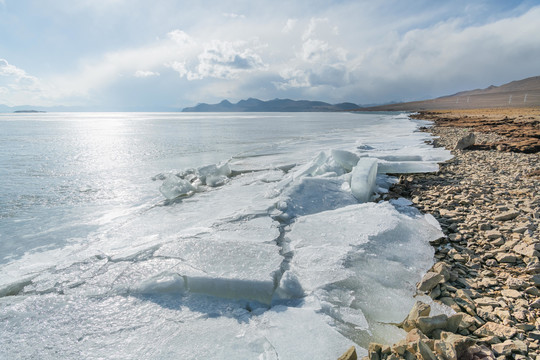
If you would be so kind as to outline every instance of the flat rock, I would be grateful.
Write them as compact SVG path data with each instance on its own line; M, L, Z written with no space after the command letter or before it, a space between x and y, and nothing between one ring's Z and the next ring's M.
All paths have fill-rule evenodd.
M407 332L411 330L416 327L416 322L420 316L428 316L431 310L431 306L420 301L416 301L405 320L401 323L401 327Z
M483 297L474 300L476 306L486 306L499 307L500 305L496 299L489 297Z
M515 253L528 257L538 257L540 254L537 250L535 244L531 244L521 243L517 245L516 245L513 249Z
M505 289L501 291L501 293L504 297L516 299L522 297L522 293L519 291L512 289Z
M436 353L441 356L445 359L453 359L457 360L458 356L457 352L454 345L444 342L445 341L436 340L434 344L434 348Z
M497 230L490 230L486 232L486 234L487 238L491 240L501 238L502 236L502 234Z
M492 345L492 349L496 355L501 355L508 356L512 354L512 352L527 352L527 345L521 341L517 340L518 341L507 340L503 342L498 344L494 344Z
M481 337L494 336L498 337L501 339L509 339L513 337L517 333L516 329L503 325L492 322L488 322L474 332L474 335Z
M506 221L511 220L519 216L519 212L517 211L508 211L503 213L502 213L495 216L494 217L493 219L497 221Z
M517 261L517 257L515 255L507 253L498 253L495 257L496 260L500 263L514 263Z

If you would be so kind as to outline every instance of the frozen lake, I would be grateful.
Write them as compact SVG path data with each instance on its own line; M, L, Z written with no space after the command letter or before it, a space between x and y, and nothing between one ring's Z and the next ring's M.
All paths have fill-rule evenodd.
M369 341L394 342L404 334L391 324L404 319L413 303L414 286L434 260L429 241L442 236L436 221L401 202L373 202L376 193L384 193L395 179L385 174L432 171L451 154L426 144L431 135L417 131L420 123L395 114L299 113L54 113L46 114L0 114L0 349L10 359L146 358L151 359L335 359L353 344L362 356Z

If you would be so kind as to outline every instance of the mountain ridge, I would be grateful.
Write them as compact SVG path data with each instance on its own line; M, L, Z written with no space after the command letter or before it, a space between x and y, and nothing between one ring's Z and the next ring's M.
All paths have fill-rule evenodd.
M181 112L319 112L342 111L347 111L357 109L361 106L356 104L347 102L336 104L332 104L321 101L300 100L282 99L277 98L272 100L265 101L254 98L243 99L234 104L227 100L224 100L217 104L200 103L196 106L183 108Z

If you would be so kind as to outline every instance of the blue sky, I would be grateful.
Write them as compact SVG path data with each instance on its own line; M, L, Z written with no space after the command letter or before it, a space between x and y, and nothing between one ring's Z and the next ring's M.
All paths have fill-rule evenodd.
M264 99L283 98L321 100L333 103L348 101L363 104L431 98L469 89L487 87L540 74L540 1L441 1L364 0L311 1L143 0L0 0L0 105L75 106L96 110L164 110L191 106L201 102L218 102L225 98L234 102L249 97Z

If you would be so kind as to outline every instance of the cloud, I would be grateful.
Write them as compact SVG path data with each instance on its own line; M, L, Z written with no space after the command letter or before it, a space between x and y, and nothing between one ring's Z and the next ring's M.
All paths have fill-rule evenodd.
M482 1L481 5L469 6L470 1L460 0L446 4L425 2L420 5L390 1L344 0L332 3L278 2L280 11L272 11L277 3L236 2L233 8L229 3L195 3L185 7L172 0L164 0L155 6L141 0L90 1L51 0L46 6L39 2L16 17L21 24L25 24L27 32L8 32L2 43L3 57L19 64L24 55L24 70L0 59L0 84L3 100L12 102L47 101L68 105L75 103L98 104L118 92L125 92L117 98L128 102L131 94L138 94L136 99L162 98L173 99L177 103L212 101L219 97L285 97L358 102L380 102L394 100L411 100L495 84L538 74L537 60L540 56L538 41L540 9L522 1L520 5ZM49 26L44 33L32 24L43 24L45 11ZM24 49L43 54L34 63ZM97 22L104 26L99 29L93 28ZM35 40L24 43L24 36Z
M27 74L24 70L17 67L8 63L8 61L4 59L0 59L0 76L10 78L17 82L24 81L31 81L35 80L35 78Z
M5 59L0 59L0 91L3 95L3 103L7 105L15 105L22 102L23 103L36 102L43 103L42 93L45 93L44 88L41 82L37 77L30 75L24 70L16 66L11 64Z
M437 23L427 28L410 30L394 41L374 46L366 51L362 60L362 67L357 68L356 74L358 78L378 80L383 87L390 88L397 86L402 88L408 83L421 89L424 93L439 96L454 90L458 91L477 86L483 81L491 82L498 78L500 83L539 74L534 59L540 57L540 48L537 35L540 31L540 24L536 19L540 18L540 6L518 16L499 20L482 25L473 25L465 26L461 19L453 19Z
M200 80L206 78L231 79L237 79L241 73L244 73L257 70L263 70L267 68L261 57L255 49L251 48L247 42L243 41L237 41L233 42L214 40L204 45L196 59L190 59L182 61L174 61L168 66L177 71L181 78L185 76L188 80ZM188 60L193 64L189 67L187 62Z
M245 18L245 15L241 14L231 13L223 13L223 16L226 17L235 19L238 18Z
M353 70L352 63L348 61L348 54L347 50L341 47L331 45L331 41L337 36L338 30L336 26L331 26L328 19L312 18L307 25L305 30L301 36L302 43L301 50L297 52L295 58L284 65L280 73L283 81L274 83L278 89L283 90L294 88L306 88L315 86L340 87L348 84L351 78L348 73Z
M160 76L160 73L158 72L151 71L137 70L134 74L135 77L139 78L143 78Z
M288 19L285 25L282 29L282 33L286 34L292 31L295 27L298 22L298 19Z

